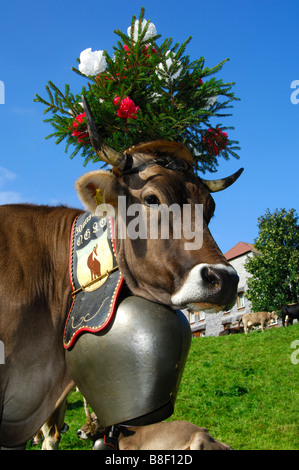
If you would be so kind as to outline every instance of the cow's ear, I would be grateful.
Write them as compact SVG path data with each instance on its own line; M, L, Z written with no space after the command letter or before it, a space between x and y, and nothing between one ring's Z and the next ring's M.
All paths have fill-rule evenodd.
M95 213L97 206L101 204L110 204L115 208L117 204L118 188L118 184L116 176L112 172L100 170L96 170L85 174L76 181L75 186L77 192L80 199L86 208L93 213Z

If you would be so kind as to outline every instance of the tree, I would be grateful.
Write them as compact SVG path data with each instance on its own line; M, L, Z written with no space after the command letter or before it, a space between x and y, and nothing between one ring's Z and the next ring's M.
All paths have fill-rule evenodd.
M294 208L287 211L284 209L279 210L277 209L272 213L267 209L266 213L258 219L259 234L254 244L255 248L262 254L250 258L245 265L246 269L252 276L248 281L248 288L247 297L251 302L253 311L271 311L280 309L282 306L289 303L298 302L299 294L299 233L298 218Z
M232 139L227 131L233 127L226 127L218 120L230 115L227 111L237 99L232 90L234 83L225 83L214 76L228 59L211 68L206 66L204 56L192 62L185 52L191 37L181 44L173 44L172 37L161 41L154 24L144 19L143 7L138 20L134 16L126 34L117 29L115 32L119 39L111 57L106 50L93 51L89 48L80 53L79 67L72 70L88 82L77 95L71 93L69 85L62 92L51 80L46 87L47 95L46 99L36 94L35 100L46 106L44 112L51 114L51 118L44 120L53 126L54 132L47 137L56 137L56 143L66 140L66 148L73 146L72 159L79 151L84 158L84 163L99 160L91 146L86 129L85 115L82 108L82 93L89 103L101 136L107 145L121 152L128 148L141 142L159 139L182 142L193 152L195 170L216 172L220 156L227 160L231 156L239 158L235 151L239 149L238 142Z

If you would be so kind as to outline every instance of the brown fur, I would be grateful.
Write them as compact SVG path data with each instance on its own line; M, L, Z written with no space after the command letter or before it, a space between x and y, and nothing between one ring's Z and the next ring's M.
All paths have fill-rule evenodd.
M178 203L181 207L185 204L202 204L204 217L203 226L203 249L189 251L184 249L185 240L183 233L181 239L175 240L148 239L132 243L125 240L116 240L117 256L120 268L131 291L135 294L151 300L171 305L171 295L179 289L185 280L185 273L190 271L196 264L207 263L229 265L212 237L208 228L208 224L214 212L215 206L213 199L206 188L192 172L181 173L169 170L159 166L152 166L139 173L127 176L119 176L101 171L83 175L76 183L76 188L81 199L89 210L95 212L96 204L94 200L95 188L100 188L105 203L110 204L117 210L115 194L126 196L127 207L134 203L144 204L144 198L149 194L155 194L162 204L169 206L174 203ZM143 154L139 154L135 157L138 165L153 158ZM231 297L231 301L235 301L235 293ZM170 252L176 254L170 258ZM208 299L209 307L211 307L211 303ZM116 224L116 233L119 228ZM147 212L149 218L150 209ZM147 269L143 269L146 264Z
M128 149L125 153L134 154L139 153L157 155L163 153L165 153L179 159L185 160L187 162L193 167L193 159L192 155L188 149L183 145L177 142L171 142L163 140L156 140L151 142L141 143L132 147Z
M77 431L77 436L81 439L85 440L86 439L90 440L94 442L98 439L104 436L105 430L106 429L101 427L97 417L93 411L90 415L86 417L86 423L78 430Z
M134 431L134 435L126 437L121 434L119 438L119 449L122 450L231 450L231 447L214 439L208 432L206 428L199 427L186 421L174 421L170 422L161 422L146 426L134 427L128 429Z
M65 319L71 303L71 289L68 272L70 233L73 220L82 211L60 207L52 207L25 205L0 206L0 338L5 346L5 366L0 368L0 446L18 446L24 444L40 427L64 398L73 385L66 368L65 355L62 343ZM191 269L201 263L229 265L209 232L208 224L214 212L215 204L207 188L192 171L184 172L170 170L159 166L151 166L137 174L124 176L100 170L84 175L77 183L77 190L82 200L91 212L97 208L94 199L96 189L100 188L105 202L116 207L118 195L125 195L127 205L136 202L142 204L149 193L157 195L162 203L195 204L203 204L203 248L196 250L183 250L185 239L177 240L116 240L117 259L123 275L133 294L171 306L171 296L179 290ZM223 285L204 279L207 286L204 292L205 298L193 298L198 307L203 304L219 308L235 300L237 276L227 275ZM134 165L152 160L154 154L167 151L186 160L190 157L179 143L148 143L133 149ZM151 154L137 153L149 149ZM150 208L146 207L146 213L149 217Z
M230 446L214 439L208 432L206 428L200 427L189 422L185 421L173 421L171 422L160 422L145 426L129 427L124 431L119 434L118 441L118 446L119 450L232 450ZM108 428L106 429L101 427L94 413L92 413L92 420L95 425L96 431L91 432L87 423L83 426L77 432L78 437L82 439L89 439L94 442L98 439L103 437L108 432Z
M5 365L0 368L0 440L2 446L18 446L27 441L43 424L66 394L74 385L66 370L65 357L62 341L66 313L69 309L71 300L71 290L68 274L68 266L70 231L73 219L81 211L58 207L49 207L25 205L0 206L0 219L1 240L0 249L0 325L1 339L5 345ZM3 409L4 402L8 404Z
M42 450L58 450L59 443L61 438L61 434L65 433L69 429L68 425L64 422L67 405L67 400L65 399L61 404L52 414L47 420L37 434L32 438L32 444L35 445L42 442Z

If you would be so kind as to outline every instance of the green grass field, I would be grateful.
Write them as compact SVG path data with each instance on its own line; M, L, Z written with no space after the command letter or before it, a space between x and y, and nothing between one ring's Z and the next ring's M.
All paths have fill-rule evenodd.
M287 328L273 328L262 333L258 331L246 336L244 334L219 337L193 338L191 347L176 403L175 412L169 420L186 420L207 428L213 437L232 446L236 450L299 450L299 399L299 350L294 341L299 339L299 323ZM61 437L60 449L91 449L92 443L78 440L76 432L85 421L85 417L82 398L79 392L72 392L69 396L66 421L70 427L69 431ZM30 444L26 448L31 449ZM298 350L297 355L295 345Z

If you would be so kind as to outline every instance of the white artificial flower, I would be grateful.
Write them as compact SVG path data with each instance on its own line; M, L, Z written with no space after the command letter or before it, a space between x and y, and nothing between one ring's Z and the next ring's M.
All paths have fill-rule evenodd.
M179 67L176 72L170 72L170 69L174 62L171 51L167 51L168 57L166 60L166 69L163 63L158 64L158 69L156 72L159 78L162 78L166 76L169 80L173 80L179 77L180 74L182 70L182 67ZM179 60L178 62L179 66L181 63Z
M157 32L156 28L154 24L150 22L148 26L148 28L143 39L143 41L147 41L148 39L157 35ZM138 32L139 24L139 20L136 20L134 26L134 41L137 42L138 38ZM144 30L147 23L148 22L144 19L142 20L141 29L141 33ZM127 30L127 33L129 37L131 34L131 25Z
M155 103L160 99L162 95L158 93L153 93L151 96L153 102Z
M70 114L74 117L76 117L78 114L78 112L74 110L71 110L70 108L67 110L69 114ZM83 102L78 102L78 105L83 108L81 109L84 110Z
M215 96L212 96L206 99L206 106L205 106L201 109L208 110L213 107L215 103L216 103L218 99L218 95L213 95Z
M85 75L90 76L88 75L94 76L99 74L106 70L107 65L105 57L103 51L92 51L90 47L81 52L80 57L80 61L79 68L80 72Z

